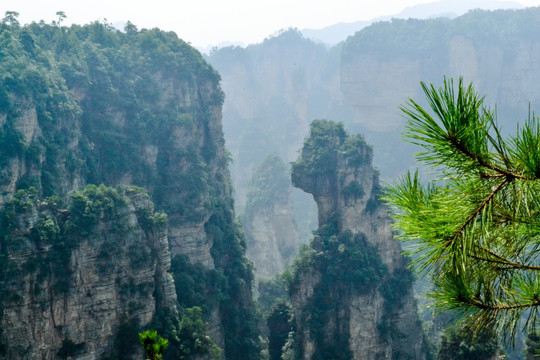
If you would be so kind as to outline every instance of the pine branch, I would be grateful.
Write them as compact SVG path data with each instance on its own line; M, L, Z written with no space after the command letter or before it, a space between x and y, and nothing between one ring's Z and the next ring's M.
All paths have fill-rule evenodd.
M477 260L478 260L496 264L506 265L506 267L500 269L509 270L523 270L540 271L540 266L529 265L520 263L514 262L502 257L497 254L490 251L482 247L481 249L498 258L497 260L493 259L486 258L475 255L466 255Z
M478 155L470 151L465 147L455 138L451 136L448 136L448 140L454 147L458 151L467 157L468 157L474 161L479 165L499 173L499 175L491 176L487 174L481 174L481 176L490 177L500 177L504 176L510 179L535 180L534 178L529 178L513 172L494 165L484 159Z
M483 178L498 178L505 177L506 175L498 173L499 174L488 174L484 172L480 172L480 177Z
M398 220L397 227L403 231L402 238L413 241L419 255L415 262L417 271L435 270L433 278L435 291L432 295L441 309L457 310L460 316L478 326L491 325L508 332L512 339L523 315L528 314L527 324L536 325L536 314L540 307L540 201L538 195L540 188L540 121L534 118L518 131L516 137L503 138L493 114L483 108L483 99L478 96L471 85L464 87L460 78L456 89L452 80L445 79L443 87L437 90L434 86L421 83L428 105L434 113L428 112L412 99L401 109L408 119L404 134L406 140L423 148L416 159L441 170L439 180L445 185L434 185L433 191L427 192L410 179L386 192L391 203L403 212L393 216Z
M457 300L463 303L483 310L499 311L506 310L515 310L533 307L540 306L540 298L536 298L535 301L519 304L506 304L492 305L486 304L480 301L471 299L467 299Z
M462 225L457 231L451 239L447 240L444 244L445 248L449 246L462 234L465 229L476 217L487 205L493 198L502 188L506 184L511 181L507 176L489 195L482 203L473 213Z

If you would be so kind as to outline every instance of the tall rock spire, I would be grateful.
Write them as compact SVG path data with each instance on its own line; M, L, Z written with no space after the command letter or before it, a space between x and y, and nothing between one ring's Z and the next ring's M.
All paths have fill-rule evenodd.
M309 249L303 252L293 268L289 289L294 310L297 328L294 349L303 360L322 359L331 354L335 359L425 359L425 354L421 325L418 318L412 292L412 277L406 268L406 259L402 256L399 242L393 239L389 217L384 206L378 201L379 187L378 173L372 166L372 149L365 142L361 135L349 136L341 123L324 120L314 120L311 125L309 137L305 140L300 158L293 164L292 173L293 185L313 195L319 210L319 227Z

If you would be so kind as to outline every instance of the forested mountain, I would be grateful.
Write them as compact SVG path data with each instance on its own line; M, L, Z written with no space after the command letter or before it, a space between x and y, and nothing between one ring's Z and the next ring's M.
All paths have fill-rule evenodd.
M482 94L487 94L486 104L497 104L499 119L505 126L526 118L529 102L532 108L538 105L540 67L532 59L536 58L540 43L537 36L539 30L540 8L529 8L524 10L472 11L456 19L408 20L396 20L374 24L348 39L343 48L341 63L341 87L354 111L354 121L377 131L386 131L401 127L402 120L396 107L408 98L421 98L419 80L441 84L443 76L456 78L462 76L467 83L472 81Z
M169 339L170 345L164 358L219 357L218 344L226 359L258 359L258 343L251 292L252 268L244 256L245 240L235 219L221 125L222 93L219 76L194 49L173 34L156 29L140 31L130 22L122 33L106 23L96 22L85 26L36 23L21 27L15 13L7 13L0 25L0 172L1 326L2 353L9 359L46 358L132 358L126 347L136 351L138 330L151 326ZM206 337L205 321L213 341Z
M406 19L410 18L419 19L431 19L439 17L452 18L460 16L473 9L493 10L500 9L520 9L524 6L514 1L489 0L440 0L411 6L396 14L384 16L369 20L347 23L339 23L320 29L302 29L302 34L306 37L332 46L346 40L348 36L351 36L365 27L377 22L384 21L389 21L392 19Z
M284 343L286 359L361 358L424 358L426 352L410 289L412 281L398 243L393 240L386 211L378 202L378 169L386 180L413 166L412 150L398 138L403 124L398 106L410 98L420 99L419 80L440 84L444 76L463 77L487 95L486 104L496 103L499 123L510 130L540 103L540 39L540 7L516 11L474 11L455 19L403 20L375 23L331 49L303 38L298 30L288 30L248 48L228 47L216 51L207 58L222 77L193 48L169 31L138 29L130 22L122 32L103 22L65 27L60 22L19 25L16 13L8 12L0 22L0 352L7 359L128 359L143 355L137 344L137 331L151 327L170 340L164 359L252 359L279 354ZM277 249L270 272L280 271L310 232L313 199L300 191L291 192L287 163L297 159L292 170L294 185L313 195L317 203L319 228L286 276L291 305L280 281L259 285L267 328L258 323L252 296L253 265L244 255L247 243L235 214L224 135L232 154L232 178L251 244L257 232L274 242L250 249ZM269 336L267 353L258 333ZM447 346L458 341L449 332ZM350 137L344 129L365 134Z

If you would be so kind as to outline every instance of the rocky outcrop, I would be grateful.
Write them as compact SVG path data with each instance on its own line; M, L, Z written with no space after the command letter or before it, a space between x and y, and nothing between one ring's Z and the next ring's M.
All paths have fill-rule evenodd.
M269 279L284 271L298 252L300 242L294 219L294 215L290 198L291 185L288 167L278 155L270 155L254 170L247 196L246 208L242 220L247 240L247 256L254 263L256 277Z
M266 207L255 210L254 214L250 217L249 221L244 224L248 245L246 254L251 261L253 261L255 269L255 276L259 278L271 278L278 274L283 272L297 253L300 244L297 232L293 222L293 214L290 201L282 203L277 202Z
M169 272L171 259L167 244L166 215L154 213L153 205L141 190L126 188L120 193L102 186L88 188L72 195L68 209L50 199L42 201L30 192L20 192L6 206L3 222L2 235L11 239L3 244L7 249L2 264L2 300L3 313L1 324L5 355L9 359L54 359L67 356L83 359L99 359L112 352L120 327L128 322L133 326L147 326L154 317L158 307L167 307L176 313L176 296L173 280ZM132 353L138 352L136 348L127 350Z
M310 135L306 140L300 157L293 165L292 175L293 185L313 195L319 209L319 229L308 250L296 261L290 291L297 327L297 352L304 360L323 359L326 354L338 351L338 358L365 359L425 359L425 353L421 327L417 314L412 291L412 278L406 269L399 242L393 239L390 224L390 219L384 206L380 205L378 175L372 164L372 150L360 135L349 136L345 131L342 124L323 120L316 120L312 123Z

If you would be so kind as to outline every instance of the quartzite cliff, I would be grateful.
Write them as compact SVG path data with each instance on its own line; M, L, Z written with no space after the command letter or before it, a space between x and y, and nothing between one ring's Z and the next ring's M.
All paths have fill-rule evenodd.
M244 257L245 243L235 221L221 123L222 92L219 86L219 76L194 49L171 33L158 30L139 30L129 22L123 33L104 23L67 27L37 23L21 27L14 18L6 17L0 24L0 208L3 219L1 234L2 264L6 270L1 289L14 296L2 298L3 311L1 315L3 349L10 359L44 358L51 359L66 353L79 359L93 359L115 355L103 351L112 348L121 336L122 322L136 320L145 328L151 321L174 342L174 334L166 320L179 310L200 305L211 336L229 359L251 359L257 356L257 336L254 325L251 295L251 266ZM73 224L76 191L92 184L110 186L133 185L147 189L150 201L127 190L118 195L118 203L105 198L101 204L84 195L90 208L104 206L109 212L97 210L91 223ZM168 225L152 226L152 203L168 216ZM171 290L173 283L168 271L174 275L177 295ZM128 263L131 253L142 265ZM66 275L65 282L57 282L59 273ZM50 209L58 201L67 205ZM97 186L107 193L117 190ZM59 238L57 244L48 235Z
M412 292L412 278L408 272L399 242L393 239L389 215L379 201L379 185L378 174L372 165L372 150L360 135L349 136L345 131L342 124L324 120L315 120L311 125L310 135L306 139L299 159L293 164L292 179L294 185L313 195L319 210L319 228L309 248L305 249L295 264L290 281L290 294L297 328L294 340L294 348L297 355L306 360L334 358L345 359L425 359L425 352L421 325L418 318Z

